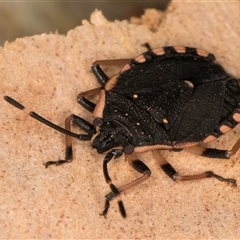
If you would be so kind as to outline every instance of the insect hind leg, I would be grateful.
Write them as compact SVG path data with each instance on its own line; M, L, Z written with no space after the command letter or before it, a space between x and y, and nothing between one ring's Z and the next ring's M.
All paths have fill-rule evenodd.
M112 59L100 60L96 60L96 61L92 63L92 65L91 69L97 79L102 86L106 86L105 85L109 79L109 78L106 74L102 69L100 66L108 66L121 65L123 66L129 63L132 59L130 58L124 58L122 59ZM147 43L141 45L147 49L148 51L152 50L151 46Z
M236 181L235 179L227 178L223 178L223 177L218 175L211 171L207 171L199 174L187 175L179 175L175 169L173 168L171 164L167 162L165 158L162 156L158 150L153 150L153 155L155 159L159 162L161 168L172 180L177 181L186 181L195 180L213 177L221 181L225 182L230 183L234 186L236 186Z
M105 85L109 79L109 78L99 65L101 65L105 66L122 65L126 64L131 60L129 59L113 59L111 60L98 60L93 63L91 69L98 81L102 86L102 87L97 88L87 91L83 92L78 94L77 98L77 102L86 109L91 112L93 112L95 108L96 105L87 99L85 98L88 97L98 94Z
M105 85L109 79L109 78L106 74L102 69L100 66L112 66L116 65L123 66L128 63L132 59L112 59L108 60L96 60L92 65L91 69L97 79L102 86L106 86Z
M92 71L101 85L104 86L109 79L109 78L101 68L99 65L99 61L97 62L98 61L94 62L91 68Z

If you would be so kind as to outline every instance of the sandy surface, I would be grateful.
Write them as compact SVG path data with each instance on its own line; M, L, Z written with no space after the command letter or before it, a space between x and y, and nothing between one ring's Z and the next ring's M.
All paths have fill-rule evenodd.
M0 204L0 238L24 239L29 238L41 238L45 239L56 238L104 238L141 239L145 238L158 239L240 239L239 223L240 219L240 190L213 179L208 179L199 181L175 183L164 174L153 160L151 153L142 154L141 159L152 169L152 176L148 181L122 196L128 215L127 219L121 219L116 202L112 202L107 219L99 216L104 206L104 195L110 191L102 175L102 155L98 155L88 142L80 142L74 139L74 160L71 164L45 169L43 163L49 160L56 160L64 157L64 136L36 121L2 100L4 95L10 95L29 108L62 126L65 118L73 113L91 121L91 115L77 104L76 97L78 93L99 86L90 70L91 63L97 59L128 58L134 57L145 50L141 45L147 42L153 47L168 45L189 46L201 48L213 53L226 69L236 76L240 76L240 68L239 64L240 8L239 2L226 3L214 2L196 2L188 3L176 1L172 3L165 13L149 12L140 20L108 22L98 10L92 14L90 21L84 21L82 25L68 32L66 36L54 34L46 34L18 39L14 42L5 44L4 48L0 50L1 139ZM208 170L213 170L218 174L237 179L240 184L240 169L239 152L230 160L214 160L183 153L172 153L165 150L164 155L179 172L185 174L198 173ZM110 164L110 173L116 186L129 182L139 176L122 157ZM240 127L236 127L232 132L209 144L213 147L229 149L239 137ZM106 69L108 74L112 75L112 69Z

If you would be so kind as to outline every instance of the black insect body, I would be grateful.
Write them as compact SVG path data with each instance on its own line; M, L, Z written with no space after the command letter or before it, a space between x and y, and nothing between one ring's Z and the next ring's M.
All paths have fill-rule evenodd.
M230 130L240 122L240 88L238 84L239 80L232 77L215 61L214 55L199 49L184 47L162 47L148 51L131 60L103 60L97 61L92 65L92 70L102 87L78 94L78 102L85 108L94 114L93 124L75 115L69 116L65 122L66 129L57 126L33 112L29 113L32 117L61 132L66 134L66 156L64 160L47 162L46 167L53 164L58 165L72 160L72 145L71 136L84 141L91 140L92 147L96 149L98 153L105 153L106 155L103 161L103 168L104 176L111 189L110 193L106 195L105 208L102 215L106 215L109 208L109 201L115 198L128 189L146 180L151 174L150 169L141 161L137 158L136 154L152 150L153 155L159 162L161 167L171 179L183 181L212 177L237 185L234 179L224 178L210 171L194 175L180 176L170 164L162 156L158 150L180 150L184 149L202 156L228 159L234 155L240 146L240 139L231 150L223 150L206 148L201 145L217 138ZM143 175L130 183L118 188L112 183L108 172L107 165L112 159L120 157L124 153L133 168ZM98 64L112 64L128 61L119 73L109 79ZM77 134L70 131L71 121L76 124L87 134ZM19 109L24 109L24 106L6 95L4 99ZM99 93L99 98L96 105L85 98ZM124 218L126 214L122 201L118 201L121 214Z

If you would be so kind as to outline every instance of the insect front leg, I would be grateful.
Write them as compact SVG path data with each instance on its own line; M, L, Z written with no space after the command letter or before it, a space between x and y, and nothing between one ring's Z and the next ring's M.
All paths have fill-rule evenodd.
M70 132L71 130L71 124L74 123L80 128L86 132L88 134L81 134L78 139L84 141L89 141L96 132L94 126L82 118L73 114L66 118L65 123L65 129ZM68 135L65 135L66 148L65 155L65 159L56 161L49 161L44 164L46 166L44 167L48 167L50 165L58 165L66 163L71 162L73 158L72 149L72 137Z
M235 179L227 178L223 178L223 177L218 175L211 171L207 171L199 174L187 175L179 175L175 169L173 168L171 164L167 162L165 158L162 156L158 150L154 150L153 153L154 158L159 162L161 168L172 180L177 181L184 181L195 180L213 177L221 181L222 181L233 184L233 186L236 186L236 181Z

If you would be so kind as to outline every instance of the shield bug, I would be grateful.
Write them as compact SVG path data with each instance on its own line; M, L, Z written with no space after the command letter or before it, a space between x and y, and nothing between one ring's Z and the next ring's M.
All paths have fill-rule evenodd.
M230 76L215 60L214 55L203 50L187 47L163 47L155 49L150 49L133 59L107 60L96 61L91 67L92 71L101 85L101 87L80 93L77 98L78 103L93 114L93 122L90 123L78 116L71 114L65 121L65 129L52 123L33 112L29 112L30 116L58 131L66 134L66 155L64 160L47 162L45 166L62 164L72 161L72 137L85 141L91 141L91 146L96 149L99 154L105 154L103 161L103 172L106 182L110 185L111 192L106 195L105 208L101 215L106 216L111 200L119 196L123 192L143 182L151 176L151 170L136 155L148 151L153 151L153 157L158 160L163 171L174 181L185 181L212 177L236 186L236 180L222 177L210 171L192 175L179 175L176 171L159 152L159 150L172 150L179 151L183 149L207 157L228 159L236 153L240 146L240 140L237 141L231 150L224 150L207 148L202 145L221 136L236 126L240 121L240 93L239 80ZM116 187L112 182L108 172L108 163L113 159L120 157L123 153L127 156L128 163L143 176L121 187ZM115 75L109 78L99 65L107 65L124 63L124 67ZM22 111L25 107L10 97L5 96L5 100ZM76 123L86 134L79 134L71 132L71 123ZM119 198L118 202L120 211L123 217L127 217L123 203ZM98 94L98 100L96 104L86 98Z

